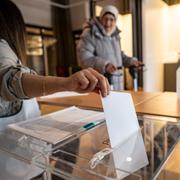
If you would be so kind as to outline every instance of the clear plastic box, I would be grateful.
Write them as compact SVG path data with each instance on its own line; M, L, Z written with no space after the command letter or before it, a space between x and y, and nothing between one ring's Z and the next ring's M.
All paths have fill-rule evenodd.
M93 180L106 179L124 179L131 180L148 179L146 180L154 179L159 173L162 166L171 153L176 144L179 140L180 134L180 124L178 120L174 118L159 117L153 116L139 116L138 118L141 129L123 142L123 143L112 149L110 145L105 121L102 121L94 127L80 131L76 134L74 133L56 144L52 144L36 138L8 129L4 132L0 132L0 151L14 158L29 164L33 164L40 168L48 174L52 174L65 179L89 179Z

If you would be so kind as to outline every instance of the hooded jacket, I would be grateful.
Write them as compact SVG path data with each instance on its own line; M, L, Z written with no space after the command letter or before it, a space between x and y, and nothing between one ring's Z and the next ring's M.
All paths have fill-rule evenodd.
M113 63L116 67L123 66L127 67L130 66L133 60L137 60L136 58L127 56L121 51L120 40L120 35L119 37L120 30L116 27L112 34L111 35L107 35L107 34L100 22L98 18L96 18L90 21L89 21L84 30L81 36L81 38L77 46L77 52L80 64L82 68L86 68L91 67L103 74L105 73L105 66L109 63Z

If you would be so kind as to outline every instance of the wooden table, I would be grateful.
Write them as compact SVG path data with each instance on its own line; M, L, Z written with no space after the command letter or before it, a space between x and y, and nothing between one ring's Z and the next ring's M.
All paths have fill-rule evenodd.
M171 117L180 118L180 99L177 99L177 97L176 93L172 92L163 92L165 93L159 92L134 92L129 91L129 92L132 96L136 110L137 113L165 116ZM102 111L102 107L101 100L99 95L95 93L90 93L89 95L81 96L63 97L65 98L59 97L61 98L46 98L48 99L42 98L38 98L39 105L40 104L53 105L66 107L75 105L82 108L99 110Z
M158 115L162 116L166 116L171 117L180 118L180 99L177 99L177 94L173 92L165 92L161 94L148 100L141 103L136 106L136 112L144 114Z
M90 93L89 95L81 96L63 97L65 98L59 97L61 98L46 98L48 99L42 98L38 98L38 101L40 105L43 104L64 106L66 107L75 105L75 106L88 109L93 109L102 111L102 105L101 100L99 95L95 93ZM162 94L161 92L150 93L144 92L133 92L128 91L132 96L135 106L136 106L142 103Z

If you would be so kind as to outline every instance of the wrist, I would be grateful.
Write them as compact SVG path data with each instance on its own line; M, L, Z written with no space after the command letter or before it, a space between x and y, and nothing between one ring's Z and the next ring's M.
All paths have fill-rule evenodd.
M71 84L69 80L69 77L57 77L57 79L55 83L57 84L57 91L71 91L70 84Z

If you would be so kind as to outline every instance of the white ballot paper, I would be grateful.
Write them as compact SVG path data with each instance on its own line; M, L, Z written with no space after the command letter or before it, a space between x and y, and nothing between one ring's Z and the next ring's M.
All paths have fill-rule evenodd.
M109 136L111 148L114 149L112 155L113 153L114 164L116 168L122 170L122 172L118 171L117 172L118 179L121 179L125 177L143 167L148 164L147 154L146 153L142 136L134 106L132 98L129 93L119 92L115 92L111 91L109 96L102 98L102 102Z
M66 139L67 138L79 133L84 130L88 127L88 123L95 125L104 121L104 113L102 112L87 110L81 109L74 106L73 106L50 114L38 117L34 119L20 122L19 123L11 124L8 127L21 133L27 135L34 137L38 139L41 139L52 144L55 144Z
M133 102L131 95L129 93L119 92L115 92L111 91L108 97L102 98L102 102L105 115L106 122L109 136L111 145L112 148L123 143L125 141L134 133L139 130L139 126L138 121Z
M131 174L135 175L137 174L133 174L134 172L147 165L148 165L148 159L146 153L142 136L141 132L140 128L138 131L134 133L122 144L114 149L112 153L114 162L114 167L120 171L116 171L117 173L117 179L121 179ZM142 178L137 178L140 179Z

